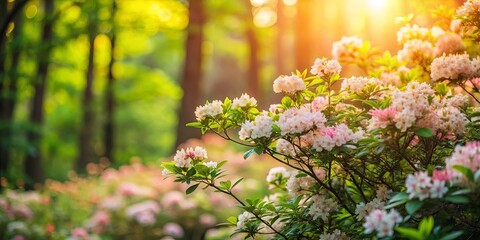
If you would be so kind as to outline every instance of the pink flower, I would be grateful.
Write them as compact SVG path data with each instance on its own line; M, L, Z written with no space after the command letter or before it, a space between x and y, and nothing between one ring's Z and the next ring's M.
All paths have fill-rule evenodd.
M179 224L175 223L168 223L164 225L163 230L166 235L169 235L175 237L181 237L184 235L184 231L183 229Z
M385 210L376 209L371 212L365 219L366 220L364 224L365 230L366 235L375 231L377 232L377 237L381 238L382 237L393 236L393 230L396 225L402 221L401 215L393 208L388 214Z
M322 59L317 58L314 63L314 64L311 68L311 73L318 76L319 77L321 77L325 75L338 74L341 72L341 66L338 62L337 60L328 60L324 58Z
M396 109L391 106L385 109L373 109L368 112L369 115L376 118L380 121L393 121L394 118L397 111L396 110Z
M76 227L78 228L74 228L71 232L72 237L80 238L84 238L88 237L89 234L88 233L84 228Z
M452 176L448 173L448 171L444 169L442 170L440 170L434 169L432 179L435 180L444 181L448 181L450 180Z
M327 108L328 106L328 99L325 97L316 97L312 102L312 109L316 111L321 111Z

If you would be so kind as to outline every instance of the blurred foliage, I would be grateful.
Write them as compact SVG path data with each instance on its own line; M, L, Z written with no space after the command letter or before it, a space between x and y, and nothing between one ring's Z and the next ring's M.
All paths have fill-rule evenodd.
M157 161L151 164L141 164L138 158L133 158L131 162L117 169L109 167L105 160L97 164L90 163L87 168L88 176L80 177L70 171L68 181L48 180L40 190L26 192L7 190L0 194L0 239L11 239L18 235L28 239L73 239L75 230L82 229L88 232L90 239L97 237L104 239L156 239L168 235L174 239L199 239L204 234L210 239L228 239L232 230L225 231L216 224L226 221L227 216L239 213L233 200L212 191L202 191L186 196L184 191L188 188L183 184L175 183L170 179L165 179L162 175L162 170ZM243 175L247 180L239 185L238 194L245 196L262 196L268 191L262 183L266 177L264 173L273 165L273 161L264 156L253 156L248 160L243 160L243 152L240 152L225 140L213 134L207 134L200 140L190 140L185 146L201 145L208 149L210 158L218 160L230 159L225 166L232 179ZM153 219L145 218L143 210L155 212ZM157 206L160 210L156 211Z

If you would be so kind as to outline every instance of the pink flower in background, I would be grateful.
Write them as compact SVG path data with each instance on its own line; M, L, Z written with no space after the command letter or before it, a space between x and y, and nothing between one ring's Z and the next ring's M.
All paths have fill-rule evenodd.
M355 36L351 36L349 37L342 37L341 40L334 42L332 48L332 55L335 60L342 61L347 61L358 56L359 55L359 51L363 45L363 40Z
M460 53L464 51L465 50L465 46L460 35L456 34L443 34L443 35L439 37L435 46L435 56L440 56L444 54L451 54Z
M199 216L199 220L200 224L207 226L213 226L216 222L215 216L214 216L210 214L203 214Z
M163 230L164 234L178 238L180 238L184 235L184 231L182 227L179 224L175 223L168 223L164 225Z
M149 196L152 194L152 190L150 188L138 185L139 184L128 182L125 182L121 183L118 189L119 194L123 196Z
M89 236L88 232L83 228L81 228L77 227L77 228L72 229L71 233L72 237L79 238L85 238Z
M89 219L85 225L86 227L94 232L99 233L103 232L105 229L110 223L110 218L109 214L105 211L103 210L99 210Z
M480 77L476 77L478 78L474 78L469 81L473 84L473 85L475 88L480 89Z
M434 56L434 47L430 42L416 39L405 42L403 48L398 53L398 60L403 62L410 63L421 63L426 61L430 61Z
M151 225L155 223L156 221L156 216L160 211L160 207L157 202L150 200L142 202L130 206L125 210L128 217L135 220L140 224L145 225Z
M276 79L273 84L273 89L275 93L279 93L284 92L288 94L293 94L295 93L306 89L306 86L304 80L296 75L291 74L293 75L289 76L281 76Z

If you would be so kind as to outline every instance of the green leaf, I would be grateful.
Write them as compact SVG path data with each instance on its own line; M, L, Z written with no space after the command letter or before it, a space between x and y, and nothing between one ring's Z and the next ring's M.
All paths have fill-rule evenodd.
M292 106L293 104L293 100L288 96L284 96L286 97L283 97L281 101L282 105L283 105L288 108Z
M238 220L237 217L233 216L230 217L229 218L228 216L227 221L233 225L236 225Z
M458 171L462 173L469 181L473 182L474 180L474 175L471 169L467 167L460 165L454 165L453 168Z
M412 201L407 202L405 206L406 210L409 215L412 215L417 211L423 206L424 202L416 200L412 200Z
M395 230L401 234L404 237L415 240L424 240L423 236L422 235L417 229L402 227L396 227Z
M254 148L255 153L257 153L259 155L263 154L263 153L265 149L263 146L258 146Z
M467 194L471 192L471 190L469 189L461 189L459 190L458 190L450 194L451 196L460 195Z
M244 178L241 178L239 179L233 184L231 188L233 188L240 183L243 179Z
M276 133L280 133L281 131L280 127L278 125L274 124L272 126L272 132Z
M197 164L195 167L196 171L201 175L204 176L208 176L209 172L210 172L210 168L209 168L203 164Z
M414 129L416 130L414 131L417 136L422 137L428 138L433 136L433 132L432 129L428 128L416 128L418 129Z
M199 122L191 122L186 124L187 127L202 128L203 126L203 124Z
M444 236L438 240L452 240L457 238L463 234L463 231L455 231L457 232L453 232Z
M186 190L186 193L187 195L190 194L196 190L196 189L199 185L199 183L196 184L191 186Z
M419 225L419 231L425 239L429 237L427 236L430 236L430 234L433 228L434 224L434 220L432 216L429 216L429 217L422 219L422 220Z
M400 192L396 194L387 202L392 203L405 200L409 198L409 195L406 193L404 192Z
M243 156L244 159L246 159L251 155L254 153L255 153L255 149L251 149L247 151Z
M187 171L186 175L190 177L195 175L197 171L196 172L195 168L191 168Z
M444 198L445 200L446 201L454 203L462 204L467 203L469 203L469 199L468 198L464 196L457 195L455 196L448 196Z

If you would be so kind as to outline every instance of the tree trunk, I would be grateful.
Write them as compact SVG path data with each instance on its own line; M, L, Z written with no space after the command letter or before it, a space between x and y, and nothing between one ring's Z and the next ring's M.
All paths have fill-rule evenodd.
M41 127L43 123L44 113L43 109L44 105L45 91L47 82L49 59L51 46L50 45L52 38L53 20L54 0L44 0L45 15L44 24L42 32L41 44L46 44L48 47L42 47L39 52L39 60L37 72L38 79L34 82L34 94L31 105L30 120L38 129L28 131L27 136L28 142L34 146L35 152L27 154L24 164L26 174L30 183L41 183L43 180L43 170L40 147L41 135ZM27 183L26 188L32 188L33 184L29 186Z
M76 167L77 172L85 172L85 168L88 163L92 162L93 156L93 130L94 125L93 98L93 91L94 69L94 42L96 35L96 23L91 19L89 19L88 27L89 49L88 63L86 75L86 84L84 92L83 101L83 119L80 131L79 148L79 154Z
M196 120L194 113L195 109L200 103L200 86L202 73L201 69L202 61L202 52L203 30L204 21L203 0L191 0L189 3L189 25L187 31L186 48L186 52L183 72L183 76L181 82L181 86L183 90L183 96L179 112L176 146L191 138L200 137L200 130L184 126L188 123Z
M6 87L6 79L7 75L5 70L6 48L4 43L6 37L3 31L0 34L0 160L0 175L5 177L8 166L9 158L9 151L8 122L5 118L6 100L6 95L4 91ZM6 21L7 9L7 0L0 0L0 22L3 26L4 21Z
M116 0L112 0L112 17L111 21L112 26L110 38L111 48L111 53L110 60L108 68L108 79L106 87L106 93L105 106L106 116L104 138L105 152L104 157L108 159L112 164L114 161L113 151L114 149L114 113L115 107L114 88L115 80L113 72L113 68L115 61L114 55L115 47L115 33L116 29L115 24L116 4Z
M263 102L260 85L259 76L259 67L258 52L259 44L255 32L253 21L253 15L251 9L250 0L244 0L248 13L246 16L246 36L249 47L249 65L247 77L248 77L247 81L248 87L247 85L247 90L248 94L254 97L258 100L260 106Z
M313 42L311 30L311 24L313 24L311 20L312 11L311 7L314 0L301 0L303 1L298 1L296 5L297 9L297 13L295 19L295 68L302 72L306 69L309 69L313 63L314 59L313 50Z
M0 172L3 177L7 171L10 161L10 150L12 147L12 142L14 111L17 98L17 89L18 69L17 67L19 62L21 50L19 46L15 44L12 48L10 68L8 70L8 88L4 89L4 94L1 103L2 105L0 117L1 127L0 141L2 141L0 149L0 157L1 161L0 166ZM22 21L21 16L17 16L15 20L15 27L13 33L13 38L21 37L21 23ZM6 75L7 71L4 71L3 75L3 80L6 85L7 82Z

